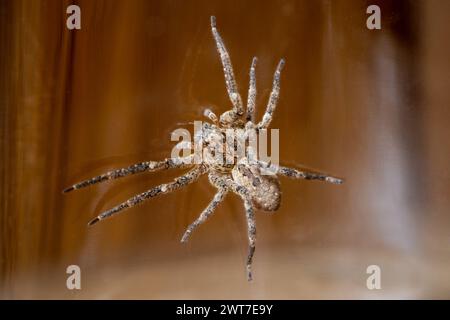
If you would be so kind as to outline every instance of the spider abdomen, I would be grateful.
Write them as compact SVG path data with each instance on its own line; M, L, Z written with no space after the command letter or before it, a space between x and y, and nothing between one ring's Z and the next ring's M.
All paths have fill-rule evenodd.
M245 187L250 193L254 205L257 209L270 212L275 211L279 208L281 201L281 193L279 181L276 176L266 175L262 175L258 166L252 166L247 163L242 163L236 165L232 172L233 179L239 184Z
M251 190L253 204L257 209L270 212L278 210L281 203L281 193L279 181L276 177L268 176L262 176L262 180L260 186Z

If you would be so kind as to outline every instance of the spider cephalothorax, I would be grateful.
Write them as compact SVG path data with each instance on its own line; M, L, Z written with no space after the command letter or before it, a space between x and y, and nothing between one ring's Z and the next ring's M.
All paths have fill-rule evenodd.
M270 166L277 174L296 179L319 180L341 185L342 180L322 173L315 173L266 163L257 159L250 150L242 157L234 159L232 163L214 160L216 158L205 158L199 162L193 161L194 154L184 157L174 157L159 161L146 161L125 168L114 170L93 178L77 183L63 191L67 192L105 181L143 172L152 172L175 168L191 168L188 172L168 183L160 185L133 197L109 210L102 213L89 222L90 226L123 210L134 206L147 199L171 192L187 185L197 180L200 176L207 174L211 184L217 188L217 192L212 200L200 215L187 229L180 242L186 242L193 231L197 227L208 219L225 196L230 191L238 195L243 201L246 215L249 245L249 251L247 259L247 279L252 280L251 268L253 255L255 250L256 230L254 214L254 209L270 212L275 211L279 208L281 199L280 185L276 175L266 175L262 172ZM236 141L245 141L249 133L269 128L278 99L280 88L280 74L284 64L283 58L279 63L274 75L273 86L263 118L260 122L255 123L256 84L255 75L255 70L257 59L253 58L250 70L250 80L246 111L244 111L243 103L237 88L229 55L221 38L216 28L215 17L211 17L211 27L224 70L226 86L232 105L232 109L222 114L219 119L210 109L205 109L204 114L212 123L203 123L201 134L203 148L215 148L214 144L218 142L225 142L226 130L231 128L237 129L238 135L243 135ZM234 149L238 146L234 145L230 148Z

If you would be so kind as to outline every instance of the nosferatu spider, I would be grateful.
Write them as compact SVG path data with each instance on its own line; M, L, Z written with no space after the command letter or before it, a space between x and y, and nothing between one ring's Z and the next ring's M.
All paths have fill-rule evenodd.
M270 212L276 211L279 207L281 199L281 194L279 181L275 175L264 175L260 171L269 165L261 161L252 162L246 157L238 158L234 164L213 163L204 161L194 164L181 157L176 157L158 161L148 161L135 164L126 168L118 169L75 184L63 191L67 192L82 188L105 181L143 172L153 172L175 168L191 168L188 172L176 178L171 182L154 187L102 213L87 224L92 225L121 211L132 207L148 199L177 190L194 182L201 176L207 173L210 183L217 188L217 192L212 200L196 220L190 224L182 237L180 242L186 242L194 230L209 218L228 192L235 192L243 201L246 215L249 245L249 249L246 263L248 280L252 280L252 261L255 250L256 231L254 209ZM205 109L204 114L212 123L203 123L203 148L209 148L209 137L213 135L225 136L225 129L238 128L242 131L267 129L271 122L278 100L280 89L280 74L284 64L284 59L280 60L274 75L273 86L264 116L259 123L255 123L256 81L255 77L256 57L252 60L246 112L244 112L243 103L237 87L229 55L217 29L214 15L211 19L211 28L224 70L226 87L232 104L232 109L222 114L219 119L210 109ZM321 173L315 173L276 165L276 174L296 179L319 180L335 184L341 184L344 180Z

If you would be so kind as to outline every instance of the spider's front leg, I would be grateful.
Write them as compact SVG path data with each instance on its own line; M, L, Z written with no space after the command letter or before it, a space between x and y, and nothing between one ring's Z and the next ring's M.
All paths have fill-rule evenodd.
M237 120L244 112L242 100L238 90L229 54L221 37L216 27L216 19L213 15L211 18L211 28L213 36L215 40L218 52L220 56L223 67L225 78L226 86L228 94L233 106L233 109L224 113L220 119L222 123L231 123Z
M250 77L248 94L247 101L247 113L246 120L252 122L253 124L255 115L256 95L257 93L256 84L256 76L255 71L257 60L255 56L252 61L251 67L250 70Z
M284 59L281 59L274 74L273 85L272 89L263 119L258 123L257 127L260 129L264 129L268 128L272 120L273 114L276 108L278 102L280 90L280 81L281 71L285 63Z
M234 180L227 176L222 176L211 173L210 176L210 181L218 187L225 187L231 190L242 198L244 205L246 214L247 226L248 237L249 245L247 258L246 262L247 276L248 281L252 281L252 265L253 257L255 252L256 244L256 224L254 214L254 210L251 198L250 193L247 188L238 184Z

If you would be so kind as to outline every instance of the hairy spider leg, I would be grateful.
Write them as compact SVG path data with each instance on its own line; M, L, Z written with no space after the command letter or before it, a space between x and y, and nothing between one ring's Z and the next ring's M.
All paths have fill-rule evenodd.
M247 197L243 197L245 210L246 212L247 226L249 245L247 259L246 263L247 271L247 277L248 281L252 281L252 262L256 246L256 224L254 215L254 211L251 200Z
M159 195L169 193L187 185L195 181L203 174L207 171L207 167L204 165L199 165L194 168L183 175L178 177L174 179L174 181L166 184L162 184L152 188L140 194L133 197L109 210L102 213L95 218L91 220L88 224L90 226L96 223L101 220L105 219L125 209L133 207L147 199L155 197Z
M197 227L205 222L214 212L214 211L217 207L223 200L228 191L226 188L219 188L218 192L215 195L213 199L204 210L200 215L194 222L190 224L182 237L181 242L183 243L187 242L189 238L192 233Z
M297 179L314 180L318 180L334 184L341 184L345 181L343 179L329 175L325 173L318 172L314 172L302 170L281 166L276 165L271 163L270 166L275 167L276 172L281 175L290 178ZM259 164L264 167L269 167L269 164L262 161L258 161Z
M256 97L257 92L256 85L256 79L255 70L257 61L257 57L254 57L251 64L250 73L249 87L247 101L247 115L246 120L249 121L254 122L255 113Z
M246 263L247 276L247 280L250 281L252 280L252 265L253 257L255 252L256 244L256 223L254 215L254 210L249 190L236 182L228 176L224 175L218 175L214 173L210 173L209 177L211 182L216 186L220 188L224 188L225 187L232 191L241 197L244 203L245 210L246 214L247 225L248 239L249 243L248 252Z
M229 54L219 33L216 27L216 18L213 16L211 16L211 27L213 36L215 40L218 52L220 56L223 67L225 78L226 86L228 94L233 106L233 109L225 113L221 117L221 121L233 122L240 116L244 113L242 100L238 90Z
M121 178L126 176L144 172L153 172L175 168L183 168L187 167L192 166L192 155L182 158L167 158L161 161L150 161L142 162L129 166L129 167L113 170L100 175L77 183L63 190L63 194L64 193L83 188L99 183L104 182L109 180Z
M262 119L257 126L259 129L263 129L268 128L272 120L273 114L276 108L279 97L280 89L280 79L281 71L285 63L284 59L281 59L278 65L274 74L273 84L272 89L266 109L265 113Z

